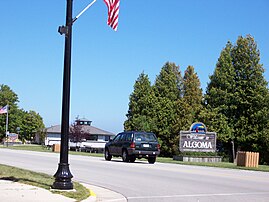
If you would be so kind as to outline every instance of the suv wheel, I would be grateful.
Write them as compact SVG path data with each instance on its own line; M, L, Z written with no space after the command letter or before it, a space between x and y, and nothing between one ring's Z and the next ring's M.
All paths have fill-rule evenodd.
M105 152L105 160L110 161L112 159L112 155L110 155L109 151L106 147Z
M122 160L125 162L129 162L130 159L128 153L126 149L124 149L122 153Z
M150 164L154 164L156 160L156 156L152 156L154 157L148 157L148 161Z

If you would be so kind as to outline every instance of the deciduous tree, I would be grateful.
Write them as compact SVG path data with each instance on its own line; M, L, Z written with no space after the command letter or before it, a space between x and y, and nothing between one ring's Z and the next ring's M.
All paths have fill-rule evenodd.
M28 140L32 140L35 133L39 130L44 128L44 126L42 118L39 114L32 110L28 112L23 110L24 109L19 109L18 105L19 101L18 96L9 86L2 84L4 85L0 85L0 107L7 105L9 106L8 115L8 131L11 133L15 133L17 132L16 128L20 127L20 139ZM0 114L0 139L3 139L5 137L6 123L6 114L2 114L1 116Z

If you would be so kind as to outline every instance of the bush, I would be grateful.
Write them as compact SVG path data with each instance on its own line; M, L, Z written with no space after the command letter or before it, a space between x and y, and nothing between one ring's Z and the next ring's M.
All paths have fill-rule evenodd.
M216 152L182 152L178 155L187 156L199 157L212 156L218 156Z

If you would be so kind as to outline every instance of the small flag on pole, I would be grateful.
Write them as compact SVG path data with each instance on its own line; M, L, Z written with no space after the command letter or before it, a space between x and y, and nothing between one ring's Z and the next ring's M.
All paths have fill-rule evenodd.
M108 19L107 23L110 27L116 31L117 31L118 23L119 8L120 0L104 0L104 1L106 4L108 8Z
M1 108L0 109L0 114L2 114L7 113L8 109L8 105L5 106Z

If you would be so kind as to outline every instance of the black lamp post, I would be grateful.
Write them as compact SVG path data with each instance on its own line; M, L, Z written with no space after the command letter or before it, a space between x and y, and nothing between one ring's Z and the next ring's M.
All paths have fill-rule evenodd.
M51 187L55 189L68 190L73 189L73 184L71 180L73 176L69 170L68 155L69 130L69 122L70 100L70 85L71 63L71 53L72 31L72 14L73 0L67 0L66 19L66 26L61 26L58 30L60 34L65 34L65 42L64 63L63 86L62 109L61 137L60 160L58 165L58 169L54 176L55 177L55 181Z

